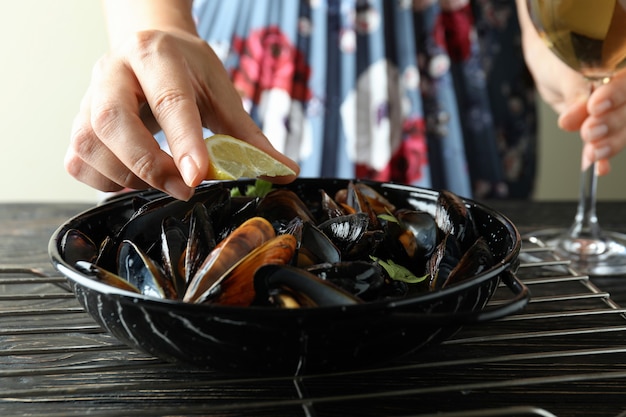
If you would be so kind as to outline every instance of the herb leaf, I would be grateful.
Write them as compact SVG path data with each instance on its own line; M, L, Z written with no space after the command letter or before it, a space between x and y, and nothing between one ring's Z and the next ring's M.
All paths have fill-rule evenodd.
M409 270L403 266L398 264L391 260L384 261L380 259L373 256L369 257L380 265L381 265L393 280L401 281L406 283L413 284L421 282L425 280L428 276L428 274L421 277L418 277Z
M399 223L398 219L394 216L389 214L381 214L377 217L383 220L385 220L389 222Z
M254 185L247 185L244 195L248 197L263 197L271 191L273 185L271 182L260 179L256 179ZM240 190L237 186L236 188L232 188L230 193L232 197L242 195Z

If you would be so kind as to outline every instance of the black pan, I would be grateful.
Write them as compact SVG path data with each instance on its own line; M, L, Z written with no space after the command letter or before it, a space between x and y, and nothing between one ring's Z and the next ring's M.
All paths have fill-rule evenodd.
M481 323L500 318L522 309L529 301L529 290L514 276L521 243L519 234L514 225L502 214L471 200L462 200L472 213L480 235L486 238L496 262L493 267L466 280L442 289L396 300L366 302L358 305L287 309L279 309L261 306L239 307L209 304L194 304L172 300L162 300L126 291L95 281L88 272L75 266L73 261L81 256L62 245L62 240L68 230L77 229L98 243L119 231L135 212L139 201L174 201L159 192L150 191L129 193L80 214L61 225L50 240L49 251L54 266L68 279L78 300L98 324L127 345L168 361L225 371L294 374L332 371L367 367L400 357L447 339L465 325ZM433 211L438 195L435 191L416 187L367 181L372 186L397 206ZM331 194L347 186L349 180L329 179L299 179L285 187L295 191L304 201L316 198L321 188ZM252 181L210 182L200 186L191 202L178 202L173 205L189 205L208 196L217 187L243 187ZM485 307L501 281L513 293L510 299L493 307ZM155 233L147 228L133 232L142 240Z

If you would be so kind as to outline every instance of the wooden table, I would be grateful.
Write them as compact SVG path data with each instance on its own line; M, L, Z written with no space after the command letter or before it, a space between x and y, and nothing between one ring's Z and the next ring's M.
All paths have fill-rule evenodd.
M538 253L524 253L518 275L530 286L534 301L521 313L493 323L464 329L445 344L381 368L337 374L279 378L220 374L209 370L188 369L162 362L124 346L98 328L66 289L63 278L52 268L47 255L47 242L58 225L89 206L78 204L4 204L0 206L0 390L0 412L3 416L18 415L51 416L175 415L242 416L433 416L453 417L492 416L617 416L626 411L626 322L621 305L626 305L626 278L592 279L571 273L559 261L548 267L536 264ZM568 225L574 213L573 203L487 202L506 215L524 232L540 227ZM602 203L598 210L601 222L608 227L626 229L626 203Z

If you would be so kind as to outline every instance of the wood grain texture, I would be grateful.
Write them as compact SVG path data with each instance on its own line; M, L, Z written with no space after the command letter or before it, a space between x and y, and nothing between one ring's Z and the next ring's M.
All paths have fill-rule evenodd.
M509 408L519 406L540 407L560 417L618 416L626 410L626 323L620 303L626 304L626 279L597 280L571 275L563 265L535 266L536 258L549 258L551 254L525 252L518 274L530 287L534 300L523 312L496 322L468 327L440 346L378 369L294 378L218 374L210 370L188 369L165 363L130 349L99 329L63 287L63 281L48 262L47 246L50 236L62 222L88 207L80 204L0 205L0 264L6 269L0 270L0 412L4 415L66 416L161 415L253 416L420 416L458 412L453 415L531 416L530 408ZM487 203L506 214L523 231L537 227L567 225L575 206L570 203L491 203ZM599 212L607 224L624 227L624 203L602 203ZM43 274L5 268L18 265L37 269ZM496 295L495 303L511 296L503 287ZM493 409L493 415L484 411L473 414L464 411Z

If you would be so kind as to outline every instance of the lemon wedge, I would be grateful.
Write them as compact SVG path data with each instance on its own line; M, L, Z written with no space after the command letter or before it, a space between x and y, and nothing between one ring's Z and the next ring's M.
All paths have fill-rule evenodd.
M297 175L292 169L258 148L242 140L227 135L217 134L204 139L209 155L210 161L207 175L207 179L230 180L242 178L273 177Z

